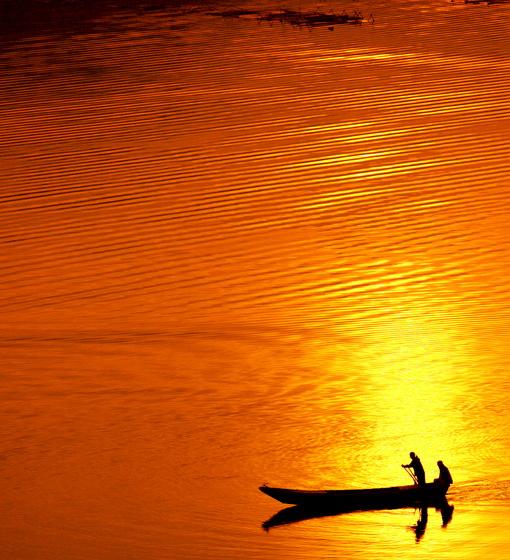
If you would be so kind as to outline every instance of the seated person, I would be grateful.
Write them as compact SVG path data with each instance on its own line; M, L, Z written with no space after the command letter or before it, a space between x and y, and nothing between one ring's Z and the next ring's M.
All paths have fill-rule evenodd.
M449 470L442 461L436 461L439 469L439 476L433 481L436 483L447 488L453 483L453 480Z

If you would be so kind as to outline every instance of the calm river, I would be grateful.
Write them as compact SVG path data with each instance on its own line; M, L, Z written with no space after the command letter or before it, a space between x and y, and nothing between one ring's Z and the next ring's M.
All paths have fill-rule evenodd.
M149 0L60 17L58 10L24 25L18 12L4 25L0 46L0 234L2 242L0 353L0 542L2 560L375 560L382 559L478 560L510 558L510 226L510 4L412 0L209 2L151 4ZM284 506L257 491L262 483L298 488L363 488L410 483L401 466L416 450L431 480L437 476L436 460L442 459L454 475L448 519L434 508L367 511L304 520L263 530L262 524ZM364 23L311 27L258 20L258 13L280 9L363 12ZM233 19L210 13L231 8L248 8L257 13Z

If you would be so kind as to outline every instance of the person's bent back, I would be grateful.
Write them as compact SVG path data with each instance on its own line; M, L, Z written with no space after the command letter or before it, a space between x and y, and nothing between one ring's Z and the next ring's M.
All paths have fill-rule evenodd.
M453 484L453 479L449 470L442 461L436 461L439 469L439 476L434 481L447 489L448 489L451 484Z

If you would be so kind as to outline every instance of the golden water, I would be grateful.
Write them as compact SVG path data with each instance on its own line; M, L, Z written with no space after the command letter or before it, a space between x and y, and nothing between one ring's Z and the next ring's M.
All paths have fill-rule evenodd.
M508 230L510 183L510 54L507 48L510 6L398 0L377 4L364 1L333 6L373 14L376 23L308 29L207 15L216 6L108 12L66 34L50 29L5 37L0 55L2 299L0 394L1 554L8 559L248 559L503 558L509 556L509 422L510 238ZM432 508L421 540L413 529L421 512L410 509L355 513L308 520L263 532L260 524L279 510L279 505L256 490L261 483L304 488L354 488L408 483L400 465L414 449L421 457L430 480L436 476L435 460L443 459L456 479L449 496L455 512L447 527Z

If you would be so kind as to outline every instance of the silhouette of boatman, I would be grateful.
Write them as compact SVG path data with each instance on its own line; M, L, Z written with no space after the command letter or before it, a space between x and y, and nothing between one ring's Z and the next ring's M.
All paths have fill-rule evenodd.
M434 480L434 482L438 483L447 488L452 484L453 484L453 480L449 469L445 466L443 462L439 460L437 463L439 470L439 477Z
M425 478L425 472L421 462L418 456L414 452L410 452L411 462L407 465L402 465L402 467L407 468L412 468L418 484L420 486L426 485Z

